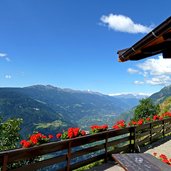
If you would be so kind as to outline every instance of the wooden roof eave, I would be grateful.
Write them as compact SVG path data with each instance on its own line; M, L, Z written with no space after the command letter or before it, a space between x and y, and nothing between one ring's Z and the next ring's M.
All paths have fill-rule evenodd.
M167 42L167 40L171 38L171 17L170 17L162 23L143 38L131 47L125 50L118 51L119 57L119 61L122 62L129 60L137 60L160 53L161 51L161 49L158 50L154 52L151 51L151 53L147 54L144 53L144 49L153 48L156 46L160 47L163 43Z

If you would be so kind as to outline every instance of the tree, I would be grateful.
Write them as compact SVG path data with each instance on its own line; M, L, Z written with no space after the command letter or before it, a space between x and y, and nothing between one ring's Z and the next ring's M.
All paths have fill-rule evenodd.
M21 122L22 124L22 119L19 118L15 119L9 119L5 121L4 122L2 118L0 118L0 151L13 149L17 147L17 144L20 139L20 135L19 132L21 128L20 129Z
M160 112L160 108L159 105L155 105L150 98L148 98L140 100L140 104L135 108L134 113L134 119L137 120L141 118L149 117L159 113Z

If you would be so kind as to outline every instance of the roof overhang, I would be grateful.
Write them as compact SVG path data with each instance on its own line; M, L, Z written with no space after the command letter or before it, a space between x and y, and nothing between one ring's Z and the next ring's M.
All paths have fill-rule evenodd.
M166 58L171 58L171 17L170 17L167 19L162 23L154 29L139 41L132 46L132 47L118 51L117 53L119 54L119 60L120 62L124 62L128 60L139 60L145 58L161 53L163 53L163 57Z

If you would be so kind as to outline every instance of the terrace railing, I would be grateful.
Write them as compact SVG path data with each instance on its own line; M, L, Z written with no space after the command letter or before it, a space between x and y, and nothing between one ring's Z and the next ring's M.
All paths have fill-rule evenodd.
M130 127L118 130L110 130L99 133L75 138L56 142L53 142L29 148L23 148L12 150L0 152L0 165L3 171L11 170L16 171L27 171L50 167L52 171L53 170L59 170L57 171L66 170L73 170L91 163L103 159L106 163L112 153L118 153L135 152L137 145L144 146L170 134L171 134L171 118L170 118L159 121L155 121L140 126ZM10 167L13 162L13 167L14 168ZM40 159L36 160L37 156ZM18 165L17 162L21 162ZM14 166L15 162L15 168Z

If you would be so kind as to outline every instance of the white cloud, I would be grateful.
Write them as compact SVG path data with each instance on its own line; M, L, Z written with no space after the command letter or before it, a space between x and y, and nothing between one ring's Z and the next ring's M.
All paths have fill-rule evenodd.
M163 59L162 55L160 55L156 58L154 58L148 59L143 62L136 65L137 69L128 68L128 72L132 74L132 73L141 75L143 76L142 80L138 80L134 81L134 84L140 85L143 84L156 85L160 85L165 86L171 84L171 59Z
M12 76L8 74L6 75L5 76L6 79L11 79L12 77Z
M9 57L8 58L6 53L0 53L0 58L2 58L6 60L8 62L10 62L11 61Z
M141 81L136 80L135 82L134 80L134 84L140 85L145 84L143 83L145 82Z
M140 72L139 71L135 69L130 68L129 67L127 71L131 74L135 74Z
M110 28L116 31L131 33L147 33L151 31L152 29L151 25L150 27L148 27L140 24L134 23L134 21L132 19L126 16L122 15L109 14L108 16L104 15L100 19L102 23L106 25Z
M138 64L137 67L141 69L145 72L149 72L152 75L156 75L171 74L171 59L163 59L162 55L159 55L157 59L153 58L152 59L148 59L143 63Z
M147 85L148 84L155 85L164 85L165 86L170 84L171 83L171 79L170 76L165 75L161 75L161 76L152 77L151 79L146 80Z
M8 54L2 53L0 53L0 58L6 57L7 55Z

